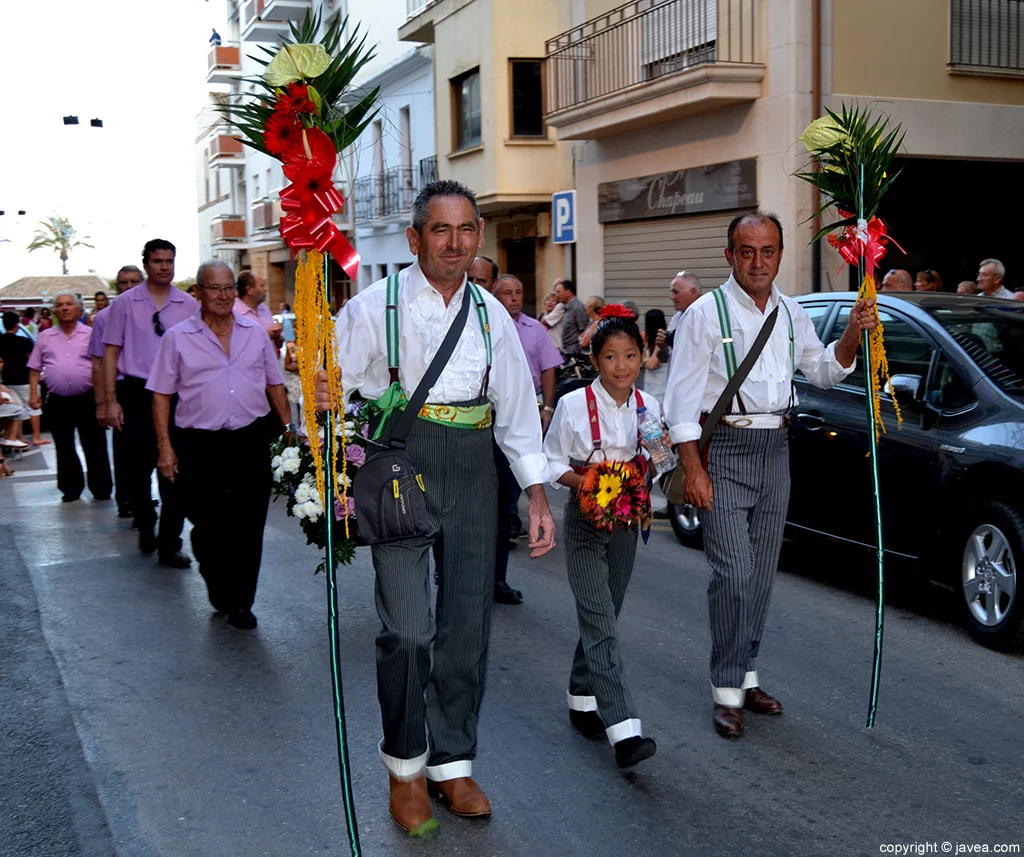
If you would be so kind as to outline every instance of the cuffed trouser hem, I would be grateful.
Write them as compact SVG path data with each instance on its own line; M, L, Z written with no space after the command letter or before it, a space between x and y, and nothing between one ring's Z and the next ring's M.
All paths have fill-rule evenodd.
M429 780L436 782L449 780L457 778L472 776L472 760L459 760L439 765L426 767L426 775Z
M740 688L723 688L712 686L713 699L716 704L731 707L742 707L744 703L746 690L760 686L757 671L748 671Z
M567 698L569 709L582 712L598 711L597 701L595 696L575 696L567 691Z
M613 746L620 741L633 737L642 737L641 720L634 718L621 721L606 728L606 735L609 741Z
M383 750L383 738L378 747L381 760L392 776L401 781L408 781L416 779L424 772L428 755L427 751L413 759L402 759L388 755Z

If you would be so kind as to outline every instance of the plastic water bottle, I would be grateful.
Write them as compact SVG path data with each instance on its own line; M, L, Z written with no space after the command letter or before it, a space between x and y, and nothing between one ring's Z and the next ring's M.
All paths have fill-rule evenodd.
M637 410L637 419L639 432L650 454L651 463L658 476L677 468L677 458L671 446L665 443L662 437L663 429L660 421L652 417L648 412L645 406Z

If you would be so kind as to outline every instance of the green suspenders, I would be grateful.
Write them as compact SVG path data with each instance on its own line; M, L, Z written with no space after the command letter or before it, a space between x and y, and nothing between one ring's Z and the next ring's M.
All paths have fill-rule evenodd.
M399 314L398 310L399 292L399 274L394 274L388 277L386 291L386 327L388 363L392 382L398 381L399 353ZM467 282L477 312L479 324L483 335L486 351L488 373L492 362L493 352L488 313L483 295L477 285Z
M727 381L734 375L738 365L736 355L730 318L725 295L721 288L712 291L718 313L726 366ZM789 349L791 361L791 372L795 376L795 346L793 322L791 313L784 299L780 297L780 302L787 315L789 330Z

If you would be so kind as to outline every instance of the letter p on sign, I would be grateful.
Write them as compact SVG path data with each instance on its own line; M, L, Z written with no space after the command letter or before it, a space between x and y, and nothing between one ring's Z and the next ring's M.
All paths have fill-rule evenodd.
M553 222L553 244L566 244L575 243L576 190L570 190L552 194Z

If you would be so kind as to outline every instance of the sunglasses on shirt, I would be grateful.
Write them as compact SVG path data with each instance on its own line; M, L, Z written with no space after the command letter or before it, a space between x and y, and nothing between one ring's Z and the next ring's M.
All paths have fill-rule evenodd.
M164 334L165 330L160 319L160 312L159 310L153 313L152 321L156 335L161 338Z

